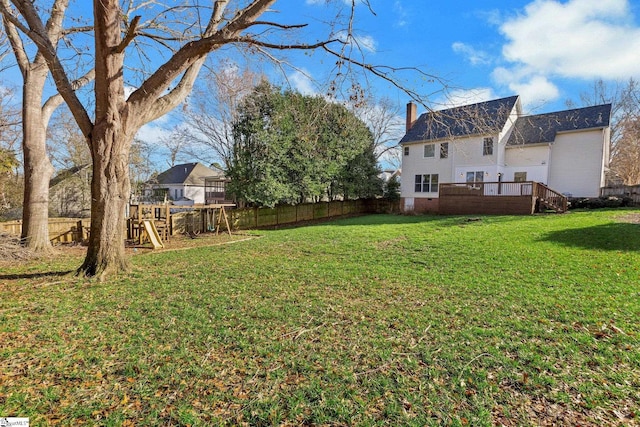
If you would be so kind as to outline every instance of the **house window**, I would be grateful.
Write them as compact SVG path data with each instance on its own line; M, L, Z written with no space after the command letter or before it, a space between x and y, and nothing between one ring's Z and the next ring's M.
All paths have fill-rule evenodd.
M487 156L488 155L493 155L493 152L494 142L492 137L487 137L489 138L484 138L483 145L483 155Z
M183 198L184 196L184 189L180 189L180 198Z
M438 174L424 174L422 175L415 175L415 192L438 192L438 185L439 179Z
M404 148L404 155L406 156L410 155L409 154L410 147L406 146Z
M514 175L514 181L517 182L525 182L527 179L527 172L515 172Z
M435 144L428 144L424 146L424 157L427 158L431 158L435 157Z
M174 200L178 200L179 199L178 194L178 189L174 189Z
M441 143L440 146L440 158L443 159L448 158L449 150L449 143Z
M470 172L466 172L466 182L469 183L483 182L484 175L484 171L474 171Z

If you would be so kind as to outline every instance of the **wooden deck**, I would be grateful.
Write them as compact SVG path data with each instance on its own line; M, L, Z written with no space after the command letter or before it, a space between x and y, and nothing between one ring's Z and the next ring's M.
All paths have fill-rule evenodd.
M485 214L506 215L528 215L549 209L559 213L567 211L567 198L561 194L540 183L532 181L524 182L491 182L469 183L447 183L439 185L439 213L447 215Z

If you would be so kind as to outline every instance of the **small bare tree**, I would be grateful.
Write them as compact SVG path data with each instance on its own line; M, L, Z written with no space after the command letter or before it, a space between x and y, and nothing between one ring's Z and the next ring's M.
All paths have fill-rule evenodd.
M620 136L616 143L612 158L611 166L611 170L622 180L625 185L636 185L640 184L640 117L626 117L619 124Z
M189 136L188 135L188 130L175 129L159 137L158 143L164 150L168 151L167 166L171 168L175 166L191 145Z
M405 118L400 114L399 106L388 98L376 99L372 97L367 97L359 102L350 104L350 109L365 123L372 133L373 138L374 152L376 156L376 160L391 164L397 168L400 166L399 149L399 142L405 132Z
M235 63L228 60L223 60L216 69L208 67L206 73L201 80L203 84L194 90L184 111L186 126L181 129L182 138L191 144L185 149L191 156L207 163L220 162L226 170L232 162L233 144L232 126L237 118L238 105L246 95L250 93L263 77L247 68L242 69Z

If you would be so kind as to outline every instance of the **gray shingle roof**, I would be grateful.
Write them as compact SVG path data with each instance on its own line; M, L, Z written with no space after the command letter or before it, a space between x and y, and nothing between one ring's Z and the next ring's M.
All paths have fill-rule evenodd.
M611 111L611 104L605 104L596 106L523 117L518 118L507 143L508 146L527 144L546 143L554 142L557 133L560 132L601 128L609 126Z
M518 100L518 95L495 100L437 111L422 114L399 143L405 143L486 134L498 132L503 129L510 114Z
M87 164L76 166L60 171L57 175L50 179L49 186L51 188L59 184L65 180L85 169L90 168L92 164L88 163Z
M204 185L204 179L209 177L222 175L222 174L199 163L187 163L183 164L177 165L158 175L157 179L157 183L166 185L171 184L181 184Z

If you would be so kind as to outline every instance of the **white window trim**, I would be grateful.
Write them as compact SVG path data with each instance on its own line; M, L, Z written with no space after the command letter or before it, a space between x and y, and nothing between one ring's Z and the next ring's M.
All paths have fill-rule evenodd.
M436 149L435 148L436 144L425 144L423 147L423 158L435 158ZM432 147L433 152L432 155L428 156L426 155L426 151L427 147Z

